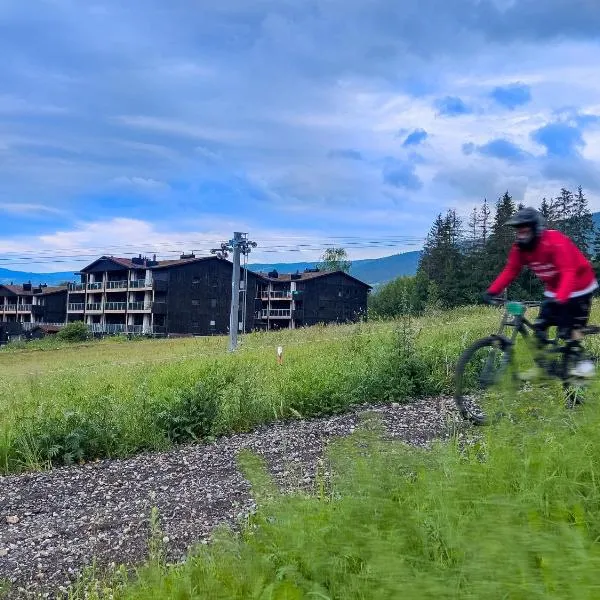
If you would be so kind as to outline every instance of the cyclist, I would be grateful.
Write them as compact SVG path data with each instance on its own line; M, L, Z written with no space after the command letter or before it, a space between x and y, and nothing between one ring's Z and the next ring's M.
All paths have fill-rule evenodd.
M547 340L547 329L556 325L560 339L571 340L576 344L581 337L577 330L586 326L590 315L592 296L598 285L593 267L576 245L568 236L558 231L545 228L543 216L532 207L518 210L505 224L515 229L515 242L510 250L506 266L484 294L484 299L489 302L517 278L523 267L529 267L544 284L546 298L542 303L539 315L534 324L539 349L543 347ZM573 376L592 377L594 373L594 365L592 361L582 357L571 372ZM534 377L538 373L531 372L528 377Z

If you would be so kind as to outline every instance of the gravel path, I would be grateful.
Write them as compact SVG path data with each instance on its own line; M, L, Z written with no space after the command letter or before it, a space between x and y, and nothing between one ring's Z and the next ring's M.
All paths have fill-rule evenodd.
M98 565L122 564L135 565L147 557L150 507L157 506L170 560L182 560L191 545L207 539L214 527L221 522L231 523L254 508L248 484L236 467L236 456L240 449L247 448L264 456L277 482L284 488L309 485L318 459L331 436L348 435L356 427L359 415L367 409L379 412L390 435L418 446L426 446L432 439L446 435L448 419L457 420L453 400L444 398L401 405L362 407L341 416L273 424L248 433L224 437L209 445L184 446L162 453L148 453L124 460L107 460L81 466L0 478L0 578L13 583L9 598L52 597L72 582L95 557Z

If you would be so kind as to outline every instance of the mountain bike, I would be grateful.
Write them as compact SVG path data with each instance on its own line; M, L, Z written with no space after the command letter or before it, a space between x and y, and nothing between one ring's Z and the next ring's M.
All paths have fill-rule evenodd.
M564 341L558 337L545 340L541 348L534 334L534 325L525 317L528 309L541 306L539 302L508 301L502 298L494 298L493 303L504 308L499 330L494 334L476 341L462 353L456 366L454 399L463 418L477 425L487 424L490 420L481 406L482 397L505 377L512 386L524 382L523 373L519 371L519 361L516 355L517 342L520 341L519 347L525 346L534 357L534 362L541 373L550 379L557 379L561 381L566 398L567 407L571 408L582 401L582 392L595 378L574 377L571 372L576 363L583 358L591 358L585 351L581 342L585 336L600 333L600 326L589 325L577 331L577 339Z

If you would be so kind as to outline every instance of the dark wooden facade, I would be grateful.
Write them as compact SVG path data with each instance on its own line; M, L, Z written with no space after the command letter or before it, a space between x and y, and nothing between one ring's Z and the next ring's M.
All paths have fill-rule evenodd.
M152 269L155 282L164 281L166 307L165 324L168 333L177 334L212 335L228 333L232 290L232 262L215 257L210 257L180 264L160 265ZM248 289L246 295L246 331L252 331L255 326L255 317L254 304L257 291L258 275L248 272ZM239 322L242 322L242 297L240 293L240 305ZM244 281L244 272L241 268L241 280Z
M341 271L331 272L308 271L303 273L289 274L280 274L273 272L267 275L261 275L257 297L258 326L268 329L294 328L324 323L339 323L354 322L366 317L368 296L371 286Z
M366 284L340 271L341 272L325 273L318 277L309 278L297 282L297 289L302 292L300 299L296 301L296 311L295 319L303 325L308 326L320 323L338 323L355 322L366 316L368 295L370 287Z

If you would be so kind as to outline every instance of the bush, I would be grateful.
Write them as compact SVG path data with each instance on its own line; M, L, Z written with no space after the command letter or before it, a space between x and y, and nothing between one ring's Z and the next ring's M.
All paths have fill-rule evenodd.
M90 336L89 331L84 322L80 321L69 323L57 333L57 337L63 341L76 342L87 340Z

